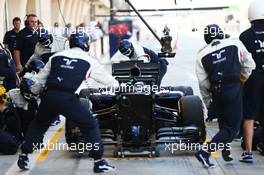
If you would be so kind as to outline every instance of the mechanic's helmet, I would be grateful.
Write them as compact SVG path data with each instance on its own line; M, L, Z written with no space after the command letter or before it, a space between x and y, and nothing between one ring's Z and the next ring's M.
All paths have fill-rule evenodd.
M125 39L121 41L119 45L119 51L124 55L130 58L133 56L134 52L134 48L132 44L129 40Z
M39 59L34 59L36 60L32 60L29 64L28 67L27 67L30 72L33 71L37 73L38 73L40 69L44 68L45 65L44 62Z
M264 1L262 0L255 0L251 2L249 6L248 12L248 16L249 20L251 23L257 20L264 20Z
M89 42L89 38L85 33L81 32L76 33L78 34L71 34L70 39L69 37L69 42L70 48L77 47L81 48L83 51L87 51L88 53L89 49L89 45L88 40Z
M46 47L49 47L53 42L53 38L51 34L49 34L47 30L43 28L37 30L38 36L38 42L42 45Z
M211 43L213 41L211 40L218 39L224 39L225 36L221 28L216 24L211 24L207 26L206 26L204 30L204 39L207 44Z
M20 91L22 95L26 100L30 100L34 95L31 90L32 87L35 83L33 80L25 78L23 78L20 83Z

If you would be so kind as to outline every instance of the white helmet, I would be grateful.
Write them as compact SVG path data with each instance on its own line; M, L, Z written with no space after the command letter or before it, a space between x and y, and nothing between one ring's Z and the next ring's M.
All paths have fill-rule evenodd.
M256 20L264 20L264 0L255 0L251 2L249 6L248 13L248 17L250 22L252 22Z

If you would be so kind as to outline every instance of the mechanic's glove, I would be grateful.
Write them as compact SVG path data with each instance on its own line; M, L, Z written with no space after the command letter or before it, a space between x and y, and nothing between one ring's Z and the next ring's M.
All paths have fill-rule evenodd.
M249 78L244 77L246 76L240 75L240 81L243 85L247 80Z
M28 72L27 71L23 77L25 79L29 81L27 82L31 83L27 85L29 85L29 91L35 95L37 95L42 94L45 90L45 84L42 84L36 81L35 82L34 75L37 73L33 72L30 73Z

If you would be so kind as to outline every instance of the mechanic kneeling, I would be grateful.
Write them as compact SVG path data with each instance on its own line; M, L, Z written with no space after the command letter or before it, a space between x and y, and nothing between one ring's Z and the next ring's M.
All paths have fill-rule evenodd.
M20 140L19 123L19 119L18 121L11 107L6 103L8 96L4 87L0 84L0 154L14 154L17 152L18 144L19 144L18 141Z
M15 154L17 150L18 144L18 136L16 139L16 136L20 134L17 133L18 126L10 120L14 116L6 116L10 114L7 109L8 107L6 106L4 96L6 96L6 91L10 90L11 89L16 88L16 69L14 61L13 61L11 53L7 49L1 48L0 51L0 153L7 154ZM15 119L14 122L18 122Z
M160 73L159 78L157 84L160 85L163 78L167 71L167 67L168 63L166 59L162 59L153 51L144 47L134 44L132 44L129 40L125 39L121 41L119 45L119 52L123 55L127 57L131 60L143 60L144 62L155 63L159 63L160 65ZM117 56L116 59L119 59L120 57L121 56ZM114 59L116 58L111 58Z
M16 69L14 59L13 61L12 56L8 49L1 48L0 51L0 83L5 87L6 91L9 91L11 89L16 88Z
M196 157L206 168L215 167L209 160L211 153L218 150L222 150L222 156L225 161L231 161L233 160L230 149L230 144L237 134L240 128L242 117L242 82L245 82L255 67L255 64L250 54L239 40L232 39L228 39L219 26L215 24L207 26L204 31L204 38L207 44L205 47L198 52L196 67L196 72L199 82L200 91L207 108L208 108L213 99L215 106L221 113L218 119L219 129L218 133L214 136L206 149L202 149L195 154Z
M51 35L49 35L47 30L43 29L39 29L38 31L37 29L37 37L38 41L35 47L35 49L34 53L30 58L25 65L24 69L19 74L20 77L23 77L22 79L20 83L20 91L28 103L26 111L25 109L16 107L17 112L20 117L21 121L21 131L23 135L24 136L25 136L29 126L30 122L35 118L37 109L38 109L38 103L36 99L35 98L31 98L31 93L29 89L28 91L27 84L27 78L24 77L25 73L38 73L40 69L44 68L45 64L53 53L51 53L50 45L52 44L52 39Z
M49 60L43 69L31 79L36 83L32 87L32 92L36 94L40 93L40 89L45 84L47 88L46 93L41 100L37 116L31 123L28 132L27 131L25 142L22 146L22 152L20 155L17 163L20 169L25 170L29 169L28 165L29 161L27 154L32 153L34 146L41 142L43 136L49 127L54 118L60 114L61 114L79 125L80 129L88 143L93 145L93 149L90 151L90 155L94 160L94 172L98 173L116 170L115 167L111 166L102 158L104 150L101 140L99 127L89 110L82 106L79 98L75 93L75 92L85 78L91 78L99 82L108 86L119 86L118 82L110 75L105 73L105 71L96 60L87 55L87 51L89 50L88 39L84 35L72 34L69 40L71 49L56 53Z

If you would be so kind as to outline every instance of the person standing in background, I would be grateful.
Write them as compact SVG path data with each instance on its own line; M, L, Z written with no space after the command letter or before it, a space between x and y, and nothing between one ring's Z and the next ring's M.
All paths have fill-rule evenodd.
M5 48L9 49L9 50L14 58L14 49L17 37L18 32L19 33L21 26L21 19L19 17L15 17L14 19L13 17L13 29L5 33L4 40L3 38L3 43Z
M66 38L69 38L71 34L75 33L75 29L73 28L71 23L68 23L65 27L64 31L62 36Z
M37 42L37 34L36 30L38 29L38 23L39 21L36 15L34 14L28 14L25 23L25 28L23 29L18 33L16 42L14 50L14 57L16 65L16 70L19 72L23 70L23 68L27 62L34 52L35 46Z
M55 22L53 27L52 30L52 34L55 36L61 37L62 35L62 30L59 26L58 22Z

